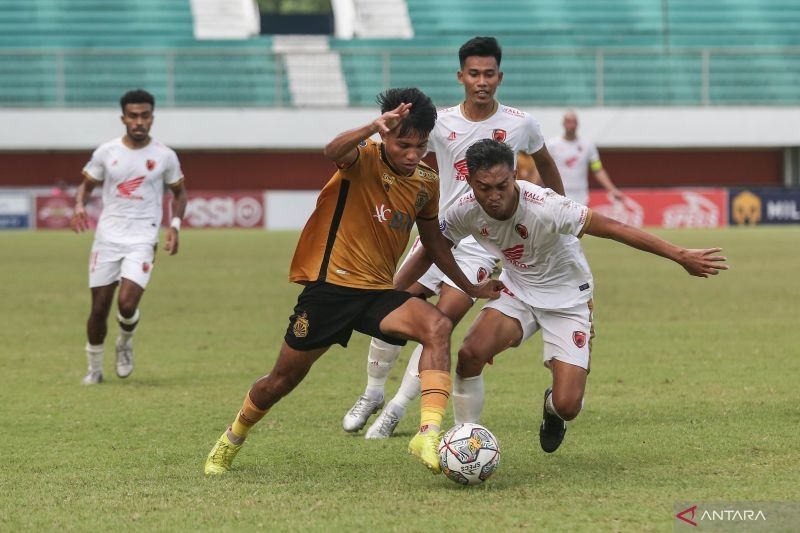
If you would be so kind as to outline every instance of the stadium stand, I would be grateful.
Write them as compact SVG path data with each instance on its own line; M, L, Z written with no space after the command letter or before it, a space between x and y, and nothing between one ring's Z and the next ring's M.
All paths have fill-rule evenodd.
M408 14L414 38L330 38L328 46L319 46L320 60L277 46L269 35L240 40L199 41L194 38L190 0L140 0L120 3L103 0L0 0L0 106L57 107L102 105L117 98L123 88L146 85L165 106L280 106L329 105L372 106L376 93L389 86L420 86L440 105L449 105L459 100L462 90L453 82L458 66L454 50L477 33L498 36L505 50L503 67L506 77L499 96L511 105L775 105L800 103L800 9L795 0L579 0L548 2L532 0L497 0L489 4L475 0L406 0ZM340 86L329 70L340 66L349 94L334 99L330 88ZM321 94L315 95L311 77L315 64L324 65L327 72L317 84ZM357 19L362 23L377 20L373 7ZM382 35L378 26L373 34L362 28L358 35ZM357 10L373 5L366 1L355 2ZM385 0L396 9L399 0Z

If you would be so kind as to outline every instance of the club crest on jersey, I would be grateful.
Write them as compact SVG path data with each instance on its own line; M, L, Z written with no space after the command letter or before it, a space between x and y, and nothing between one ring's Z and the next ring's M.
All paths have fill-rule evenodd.
M305 312L300 315L296 315L292 329L293 335L297 338L303 338L307 337L309 330L309 321Z
M575 345L579 348L583 348L586 343L586 333L581 331L574 331L572 335L573 341Z
M367 146L367 141L365 140L363 140L358 143L359 148L360 147L363 148Z
M480 267L477 273L477 282L482 282L488 278L489 277L489 273L487 269L483 267Z
M145 262L145 263L142 264L142 270L144 273L148 273L150 271L151 267L150 263Z
M522 239L527 239L529 234L526 226L520 223L515 226L515 229Z
M389 186L393 185L395 181L395 177L387 173L383 173L382 178L382 180L384 184L384 187L387 191Z
M148 159L146 162L146 167L148 171L151 171L155 169L156 165L156 161L151 159Z
M494 129L492 132L492 138L496 141L500 142L504 142L507 138L507 134L506 130L500 129Z

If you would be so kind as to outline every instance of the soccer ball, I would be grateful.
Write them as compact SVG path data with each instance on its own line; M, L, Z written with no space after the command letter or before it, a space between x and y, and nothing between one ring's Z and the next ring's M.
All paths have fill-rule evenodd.
M478 424L470 423L463 423L455 426L445 433L440 443L438 450L442 471L449 479L464 485L473 485L481 483L490 477L499 465L500 455L499 444L493 434L486 428Z

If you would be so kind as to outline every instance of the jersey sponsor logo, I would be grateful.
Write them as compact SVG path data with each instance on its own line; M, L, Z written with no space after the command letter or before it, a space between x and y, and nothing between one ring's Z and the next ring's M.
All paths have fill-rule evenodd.
M524 117L525 113L517 109L509 107L502 107L502 111L513 116L520 117Z
M501 142L505 142L506 138L507 138L507 134L506 130L502 129L493 129L492 134L492 138L496 141Z
M460 198L458 204L460 206L467 204L475 203L475 199L474 194L470 192L467 195Z
M478 268L477 277L477 281L478 283L482 282L488 278L489 277L489 273L487 269L483 267Z
M572 156L574 157L570 157L566 158L564 162L566 166L571 168L575 166L578 161L578 157L576 156Z
M529 235L528 230L526 226L520 223L515 226L515 229L522 239L527 239Z
M383 173L382 178L383 183L388 186L394 184L396 178L394 176L390 175L387 173Z
M142 200L142 196L134 196L133 194L142 184L146 177L144 176L141 176L125 181L117 185L117 196L122 198Z
M435 172L431 172L420 169L418 169L418 174L423 180L428 181L438 181L438 176Z
M458 161L454 164L454 168L457 173L455 177L456 181L466 181L469 176L469 173L467 165L466 159L461 159L463 160Z
M578 348L583 348L586 343L586 333L581 331L574 331L572 335L573 341Z
M156 165L156 161L151 159L148 159L146 162L146 167L148 171L151 171L155 169Z
M524 254L524 245L521 244L502 250L502 252L507 261L512 265L522 269L526 269L530 266L519 261Z
M118 160L114 159L111 165L112 166L117 166L118 162Z
M454 131L449 134L448 139L449 141L453 141L456 140L457 136L455 132Z
M309 330L309 321L305 312L300 315L295 315L292 330L293 335L297 338L303 338L307 337Z
M410 215L401 211L394 210L390 207L385 206L385 204L375 207L375 212L372 216L377 219L379 223L384 223L388 222L389 227L394 230L401 231L410 231L414 224L414 218Z
M526 201L539 205L544 205L546 196L543 194L538 194L534 192L529 191L525 191L523 196Z

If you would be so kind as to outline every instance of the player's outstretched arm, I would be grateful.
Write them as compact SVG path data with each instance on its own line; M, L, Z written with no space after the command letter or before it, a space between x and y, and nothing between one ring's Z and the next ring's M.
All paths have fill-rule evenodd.
M167 231L165 249L170 255L174 255L178 253L179 243L179 238L180 222L184 217L188 199L183 179L176 184L169 186L173 196L171 204L171 210L173 217L171 224Z
M546 147L545 145L539 150L531 155L535 163L535 167L544 186L551 189L560 195L565 196L565 191L559 171L555 162Z
M442 234L437 220L428 220L416 219L422 244L433 261L460 289L473 298L485 298L494 299L498 297L504 285L499 281L491 279L477 285L472 284L463 273L453 257L451 250L451 244Z
M679 264L691 275L701 277L718 274L722 270L727 270L726 257L718 255L722 248L694 249L685 249L652 234L593 212L591 217L585 229L585 233L594 236L612 239L635 248L655 254L672 260Z
M617 188L604 168L601 167L592 171L595 178L604 188L607 191L616 199L622 201L626 196Z
M323 153L325 157L335 162L337 166L344 167L352 165L356 160L358 155L357 148L358 144L376 133L387 133L397 126L401 120L409 115L411 104L401 104L393 110L386 112L369 124L350 130L341 133L328 143L324 149Z
M98 182L86 176L85 176L76 193L75 204L72 218L70 224L74 232L79 233L89 229L89 221L88 216L85 210L86 199L88 199Z

